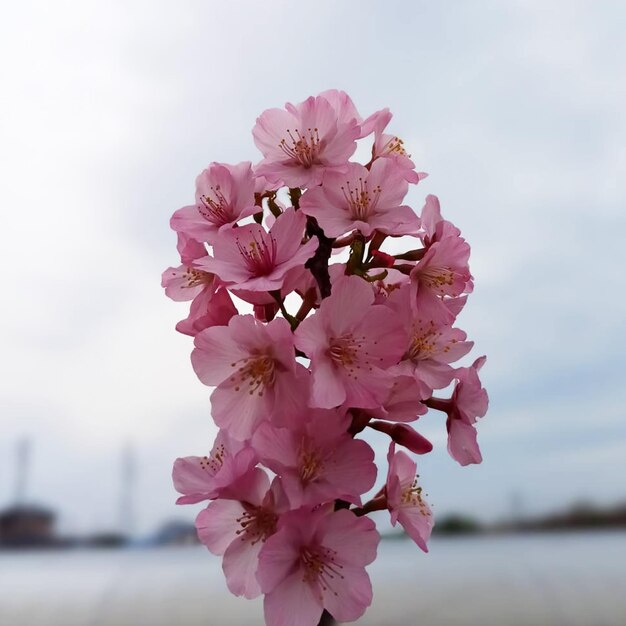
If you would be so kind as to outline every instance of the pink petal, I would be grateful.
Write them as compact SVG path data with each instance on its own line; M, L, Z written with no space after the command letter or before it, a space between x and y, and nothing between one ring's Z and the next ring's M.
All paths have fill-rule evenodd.
M354 566L363 566L367 565L375 560L380 539L375 523L369 517L357 517L350 511L343 509L335 512L324 520L322 527L324 531L324 546L336 551L342 564Z
M341 572L341 577L336 577L332 580L330 588L323 592L325 608L330 612L337 621L344 622L351 622L360 618L371 604L373 595L370 578L363 567L344 566Z
M313 376L313 382L311 392L311 406L329 409L339 406L345 402L347 397L345 387L341 377L332 363L327 357L319 357L312 366Z
M201 381L207 385L217 385L226 380L236 371L236 363L247 355L233 338L227 327L220 326L206 329L197 334L194 342L195 348L192 353L191 359L194 370ZM230 323L234 322L232 318Z
M296 571L286 578L272 591L265 596L264 605L264 615L267 626L317 626L323 610L322 604L310 585L303 580L303 576L300 571Z
M267 539L259 555L259 565L257 576L263 593L267 594L273 591L293 571L300 559L301 538L297 527L281 526L279 521L279 530ZM294 513L288 513L280 520L288 522L290 518L294 517Z
M258 429L256 430L252 439L252 444L260 458L268 467L277 473L281 473L285 467L296 467L298 463L298 454L297 442L293 433L289 430L285 428L277 428L272 426L267 422L260 425Z
M252 599L260 595L261 589L256 577L256 572L258 568L258 556L263 545L262 541L251 542L240 535L229 545L224 554L223 563L223 569L226 579L228 588L234 595Z
M362 278L355 276L342 276L333 284L331 297L324 300L320 309L315 315L322 315L329 325L329 329L338 338L348 331L364 317L374 299L373 289Z
M237 537L237 531L240 527L237 519L243 514L244 510L240 502L233 500L217 500L210 503L207 508L200 512L196 519L196 526L200 540L213 553L217 555L223 554L232 541Z
M352 439L348 437L342 437L343 442L339 443L340 440L336 443L334 453L325 470L325 479L339 491L338 495L359 496L372 488L376 479L377 471L374 461L374 453L371 447L365 441Z
M427 543L430 537L433 526L432 514L428 505L424 502L426 513L418 506L405 506L401 507L398 513L398 520L407 533L424 552L428 552L428 548Z
M459 419L450 419L448 422L448 452L460 465L465 466L471 464L478 464L482 462L482 458L477 441L477 433L475 428L471 425Z
M224 428L235 440L242 441L250 438L261 421L270 416L273 405L273 400L267 392L261 396L256 392L249 392L247 386L236 382L227 381L216 388L211 396L212 413L215 422L220 428Z

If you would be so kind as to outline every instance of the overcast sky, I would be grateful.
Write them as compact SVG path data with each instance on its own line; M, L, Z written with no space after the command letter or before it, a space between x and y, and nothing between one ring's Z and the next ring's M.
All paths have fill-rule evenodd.
M394 111L393 132L403 137L419 169L431 174L411 195L417 210L428 192L440 196L444 216L458 224L471 244L476 289L458 323L476 342L475 355L488 354L483 376L491 397L490 411L478 428L485 461L481 467L460 468L446 455L444 426L438 414L422 419L422 432L434 440L436 451L419 461L422 479L438 514L460 509L490 520L507 514L515 493L527 512L550 510L584 498L606 504L626 498L626 434L624 234L626 223L626 52L624 3L559 1L418 2L315 1L314 6L291 2L22 2L6 5L0 25L0 67L4 94L0 103L0 199L4 290L0 320L0 507L13 498L15 443L22 436L31 436L33 448L28 497L59 509L65 531L113 528L119 523L120 457L127 442L134 447L138 471L134 494L136 528L143 532L174 516L192 518L192 510L175 509L170 467L175 456L206 452L215 431L209 415L208 390L196 379L189 362L191 339L174 332L174 323L185 315L185 306L167 300L160 289L160 271L177 262L174 236L167 224L172 211L193 200L195 176L211 161L259 160L250 132L260 111L334 87L347 90L364 116L387 105Z

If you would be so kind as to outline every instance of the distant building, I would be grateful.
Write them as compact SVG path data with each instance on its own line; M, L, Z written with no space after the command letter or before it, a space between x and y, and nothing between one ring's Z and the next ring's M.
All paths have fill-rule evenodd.
M197 535L197 531L194 524L177 520L165 523L153 538L153 544L158 545L191 545L198 544L199 540Z
M55 513L45 508L28 505L16 505L0 512L0 547L15 547L48 546L55 544L54 528L55 520Z

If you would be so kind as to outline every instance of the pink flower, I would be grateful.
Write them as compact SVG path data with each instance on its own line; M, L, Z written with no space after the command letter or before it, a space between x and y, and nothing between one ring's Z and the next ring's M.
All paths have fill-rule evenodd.
M164 287L166 295L174 301L185 301L192 300L204 290L208 290L214 293L217 287L213 274L196 268L192 264L175 267L169 267L163 272L161 285Z
M427 413L427 407L421 402L424 398L424 393L423 386L418 383L413 376L402 375L398 375L394 377L386 398L379 407L364 410L364 413L373 418L394 422L408 422L416 420L419 416Z
M195 297L190 307L190 311L187 318L177 323L176 330L180 333L195 337L200 332L205 329L215 326L223 326L227 325L232 317L239 314L228 292L225 288L221 287L213 294L207 289L203 290L199 295Z
M336 411L316 410L307 415L308 421L291 418L289 428L276 428L267 423L261 424L254 434L252 444L262 463L281 477L282 483L291 505L294 509L306 504L313 505L339 498L360 505L360 496L373 486L377 472L374 463L374 452L366 442L354 439L346 432L351 420L346 415Z
M284 184L290 187L310 187L321 183L325 172L330 169L338 168L343 169L356 148L356 140L360 134L360 127L356 119L339 114L324 96L310 97L296 106L287 103L284 109L268 109L259 117L253 130L254 142L265 157L254 170L278 186Z
M401 451L395 452L395 443L391 442L387 458L389 465L386 487L387 505L391 514L391 520L393 527L398 522L424 552L428 551L427 543L434 525L432 511L422 495L422 488L418 486L416 474L417 465L407 454Z
M176 459L173 470L173 479L175 490L184 495L178 498L177 504L193 504L204 500L222 497L233 483L256 465L257 461L255 452L252 448L229 437L225 431L221 430L218 434L210 455L201 457L193 456Z
M262 210L255 205L254 194L255 181L250 162L243 162L236 165L212 163L196 178L196 204L184 207L175 212L170 223L173 230L184 233L199 241L213 243L221 230L232 227L237 221Z
M259 322L250 315L232 317L227 327L222 326L206 329L197 335L191 358L195 372L205 385L218 385L211 398L214 419L217 425L227 430L234 439L243 440L250 438L260 421L297 410L308 392L308 382L304 368L296 363L292 331L286 319L278 318L266 325Z
M425 204L422 210L421 216L424 233L424 243L427 248L436 241L439 241L447 237L460 237L460 230L454 226L451 222L444 220L441 215L439 199L436 196L429 194L426 198Z
M305 508L287 513L280 518L277 532L267 539L259 557L258 579L265 598L264 607L267 626L316 626L325 607L338 622L358 620L372 601L372 588L365 567L375 559L379 537L373 521L365 517L357 517L346 509L333 512L331 507L324 507L313 511Z
M233 295L247 302L256 306L261 305L277 305L277 302L270 292L264 291L237 289L233 287L230 288ZM305 279L311 276L310 272L302 266L290 269L285 275L280 294L283 299L290 293L304 283Z
M336 114L340 124L349 124L354 120L359 124L360 130L358 138L362 138L372 133L379 122L380 117L385 115L388 111L388 109L375 112L365 119L362 118L352 100L346 92L334 89L330 89L319 94L319 96L324 98L330 103Z
M195 260L207 255L207 250L205 244L194 239L185 233L183 232L177 232L177 249L180 255L181 261L183 265L192 265Z
M279 217L267 233L258 223L236 228L221 234L214 244L214 258L207 257L201 264L202 269L213 272L228 284L235 285L239 289L254 291L271 291L280 289L285 281L288 272L294 268L303 266L307 259L313 255L318 245L317 237L302 244L306 219L305 214L289 209Z
M403 140L396 136L383 133L392 116L388 109L385 109L379 112L374 122L375 141L372 150L372 157L373 161L380 159L387 159L393 161L396 166L401 172L404 179L411 183L417 183L428 175L424 172L415 172L415 166L410 156L406 151Z
M364 408L376 408L385 398L391 386L391 377L385 370L398 362L404 350L405 337L398 322L389 316L389 309L382 305L373 305L374 294L371 286L358 276L343 276L334 283L331 296L323 300L319 309L315 314L303 321L295 331L295 345L310 358L313 377L311 407L330 408L341 405Z
M357 229L366 237L370 237L375 230L391 235L404 235L418 232L420 225L419 218L410 207L401 204L408 189L408 184L401 174L401 170L388 160L381 159L373 163L369 171L363 166L357 163L349 163L346 173L330 172L325 175L323 186L311 188L305 192L300 201L301 210L306 214L315 217L328 237L337 237Z
M407 286L394 291L389 297L388 304L403 324L407 335L407 347L402 361L396 369L400 373L412 376L422 385L422 399L429 397L434 389L444 388L453 380L455 371L449 364L458 360L467 354L473 346L473 342L466 340L467 336L465 332L446 324L450 313L444 308L435 308L422 314L419 310L415 312L411 306L411 289Z
M463 368L456 373L458 381L448 407L448 418L446 423L448 434L448 452L462 466L481 463L482 459L476 436L476 430L474 426L478 418L484 416L488 407L488 396L479 379L478 372L486 361L486 357L479 357L469 368Z
M188 317L177 324L175 329L184 334L194 336L203 329L216 325L226 325L230 319L237 311L227 291L222 287L218 278L213 274L198 267L203 258L208 258L205 246L183 234L179 233L178 240L178 246L183 264L177 268L169 268L162 273L162 285L165 289L166 295L176 301L192 300Z
M185 301L192 300L202 292L208 290L212 296L218 286L219 282L214 280L216 276L197 267L197 263L201 259L208 256L204 245L182 233L178 233L178 249L181 256L182 265L176 268L170 267L163 272L161 284L167 296L175 301Z
M415 310L422 318L435 317L441 316L447 323L451 323L455 320L452 312L445 304L442 298L455 297L472 292L473 284L468 264L470 248L466 241L461 237L447 237L432 244L412 270L410 276Z
M251 470L231 486L230 499L222 499L211 502L205 510L201 511L196 520L197 531L200 539L212 553L223 556L223 568L229 589L233 594L251 599L262 593L257 579L258 557L266 541L275 531L280 514L286 510L286 503L277 478L271 486L266 473L259 468Z

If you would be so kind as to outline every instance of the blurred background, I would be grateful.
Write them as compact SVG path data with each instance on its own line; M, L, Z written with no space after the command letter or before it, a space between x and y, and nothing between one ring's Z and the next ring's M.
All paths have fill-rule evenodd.
M186 316L186 305L167 300L160 287L161 270L178 262L169 214L193 199L195 176L211 161L259 161L250 130L261 111L335 87L349 92L363 116L388 105L395 115L390 131L403 138L418 168L431 175L412 192L411 203L419 211L428 192L440 196L444 216L459 226L471 244L476 290L458 322L489 360L481 373L491 398L490 411L478 426L484 464L461 469L445 452L445 427L438 414L420 419L420 431L436 445L433 453L419 459L419 471L440 528L428 556L391 534L372 569L376 599L363 624L626 625L626 415L626 301L621 257L626 223L626 6L620 2L506 0L434 3L417 1L216 2L34 2L4 3L0 25L0 198L4 294L0 315L0 525L5 547L28 536L36 550L0 550L0 624L4 626L261 624L261 606L228 596L218 560L193 543L194 507L177 508L169 474L175 456L206 453L216 432L209 415L209 390L197 381L189 362L192 339L174 332L174 323ZM381 457L387 444L371 439Z

